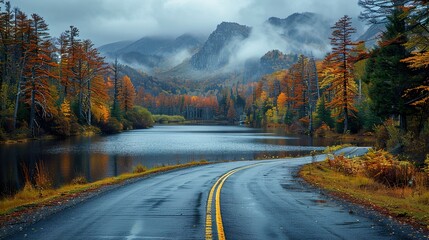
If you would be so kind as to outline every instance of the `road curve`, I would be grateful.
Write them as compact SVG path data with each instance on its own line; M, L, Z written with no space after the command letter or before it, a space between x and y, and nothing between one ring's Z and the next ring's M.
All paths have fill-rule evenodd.
M294 175L300 165L311 161L311 157L266 161L246 161L222 163L196 167L174 171L147 178L103 194L83 203L55 214L26 228L6 239L200 239L209 238L218 239L218 231L214 226L221 221L226 239L406 239L411 232L407 228L375 214L369 214L361 208L331 199L306 185ZM223 180L222 185L218 183L219 196L214 195L210 205L213 209L210 213L211 224L206 223L209 195L214 185ZM216 201L218 199L222 219L215 219ZM346 151L358 155L365 149L350 148ZM207 225L213 225L211 234L207 234ZM224 179L219 179L231 170L234 170ZM325 156L319 156L317 160L322 160ZM400 228L406 229L404 234Z

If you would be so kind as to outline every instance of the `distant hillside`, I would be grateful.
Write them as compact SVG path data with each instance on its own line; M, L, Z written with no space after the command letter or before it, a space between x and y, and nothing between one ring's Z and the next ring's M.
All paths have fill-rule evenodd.
M277 71L290 68L297 61L298 57L298 55L294 54L286 55L281 52L282 51L277 50L273 50L271 51L266 53L260 60L260 74L263 75L270 74Z
M134 41L119 41L121 42L117 42L104 45L98 48L98 49L100 52L109 54L114 53L127 46L133 42Z
M202 44L201 38L187 34L185 34L176 38L160 37L144 37L136 41L127 41L114 43L105 45L98 48L103 54L109 58L113 58L117 57L121 62L135 66L141 66L141 68L146 70L156 68L167 69L179 64L184 60L190 58L192 55Z
M146 93L150 93L154 95L157 95L162 92L176 93L185 92L189 91L185 87L182 81L161 81L157 78L149 75L141 71L135 69L126 65L121 65L120 69L120 73L121 77L125 75L129 76L137 92L141 86Z

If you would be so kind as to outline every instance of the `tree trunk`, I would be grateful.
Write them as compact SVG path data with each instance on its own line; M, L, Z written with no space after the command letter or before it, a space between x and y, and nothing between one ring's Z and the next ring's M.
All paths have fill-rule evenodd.
M91 125L91 92L90 87L90 83L89 79L87 84L88 98L88 117L87 121L88 125Z
M34 120L35 122L35 71L33 66L32 73L32 85L31 94L30 117L30 128L32 137L35 137Z
M16 128L17 116L19 104L19 102L21 91L21 79L18 79L18 84L16 97L15 101L15 105L13 121L13 129L15 130Z

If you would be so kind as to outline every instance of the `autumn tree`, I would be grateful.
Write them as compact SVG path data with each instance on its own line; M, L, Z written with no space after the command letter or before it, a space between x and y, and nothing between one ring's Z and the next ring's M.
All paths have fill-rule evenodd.
M130 78L128 76L124 76L122 79L123 87L122 92L121 103L121 107L124 111L126 113L133 108L136 94L133 83L132 83Z
M407 63L410 68L422 71L428 73L429 67L429 38L427 37L429 34L429 1L416 0L407 6L407 16L406 20L409 26L408 40L404 45L410 50L412 55L401 61ZM406 91L406 95L412 96L413 98L410 102L411 105L416 106L420 106L429 105L429 73L424 76L423 82L417 86Z
M59 57L58 65L58 74L59 80L63 88L63 97L64 99L68 97L69 92L71 88L71 78L72 76L71 67L73 64L73 58L71 56L70 37L69 32L65 32L60 35L60 36L57 41L57 45Z
M0 111L6 108L6 98L7 87L10 82L11 75L10 70L13 65L12 60L12 47L14 43L13 40L13 12L11 8L10 2L4 3L5 11L0 13L0 95Z
M25 102L30 106L30 129L33 136L35 136L36 120L36 113L45 118L55 111L54 105L54 100L51 95L49 83L50 80L56 78L52 70L55 66L55 63L51 60L52 56L52 44L49 40L48 27L43 18L36 14L32 14L31 25L31 29L29 37L29 43L26 50L28 57L28 64L26 65L25 76L26 80L25 81L24 91L26 94Z
M333 32L331 37L332 53L329 55L330 71L328 75L329 90L333 91L333 97L328 104L329 107L335 110L336 115L344 122L344 133L349 130L349 117L354 115L357 110L354 106L355 97L357 93L356 86L353 75L353 69L354 49L357 44L351 41L351 35L356 31L351 25L351 18L346 15L337 21L332 28Z
M228 112L227 113L227 119L228 117L229 121L234 122L234 121L236 117L236 111L234 105L234 103L231 99L229 102Z
M80 50L83 56L83 65L81 69L82 72L80 76L81 81L79 87L79 108L82 112L79 114L85 117L87 124L91 125L91 111L93 108L93 97L95 94L95 98L107 100L106 87L101 83L105 82L102 80L104 75L106 74L107 68L103 58L98 51L94 46L90 40L84 40L81 44ZM92 84L97 81L97 84Z
M15 103L13 119L13 129L15 129L17 125L18 111L22 93L22 89L24 78L24 70L27 63L28 57L28 53L26 49L29 43L29 35L31 30L30 25L30 21L25 13L15 8L15 18L14 22L15 26L15 32L14 36L15 38L14 57L15 59L14 64L16 71L16 88Z
M287 97L285 93L281 92L278 97L277 100L277 108L279 113L278 114L283 120L286 113L287 106L286 105L287 101Z

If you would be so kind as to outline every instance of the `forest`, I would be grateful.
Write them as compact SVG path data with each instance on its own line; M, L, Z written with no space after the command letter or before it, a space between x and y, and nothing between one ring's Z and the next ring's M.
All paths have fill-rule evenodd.
M333 132L345 134L364 132L369 132L376 137L376 147L386 148L407 158L423 160L429 149L429 69L428 38L429 14L427 1L368 1L362 0L358 2L364 10L360 17L369 23L383 23L387 26L375 48L366 48L364 42L352 42L351 37L355 30L352 26L350 17L345 16L338 20L332 28L331 44L333 49L323 60L317 60L301 55L298 61L289 69L266 76L258 82L251 98L251 103L246 103L246 111L248 119L253 126L266 126L272 124L283 124L289 132L313 134L323 136Z
M89 39L79 39L79 30L73 25L58 37L50 37L48 25L41 16L34 14L28 15L17 8L12 8L9 1L2 6L0 32L1 36L0 57L0 83L1 87L0 96L0 139L34 137L48 134L66 136L102 130L104 132L116 132L124 129L148 127L152 125L151 115L147 110L134 105L135 97L135 90L129 77L120 73L118 62L108 65Z
M86 132L116 132L128 129L149 127L154 123L151 114L180 115L189 120L213 120L233 123L244 122L254 127L280 127L291 133L309 134L323 137L332 133L349 134L371 132L377 139L376 147L387 148L399 153L419 153L417 158L422 160L429 147L429 77L428 2L423 0L393 1L374 1L360 0L359 5L363 8L360 18L370 24L383 23L386 27L375 47L367 47L364 42L354 42L351 37L355 31L350 17L344 16L332 26L331 44L332 50L322 59L301 55L292 67L264 76L258 82L238 81L229 85L219 83L200 91L191 91L176 93L165 91L154 92L140 85L135 89L132 79L120 70L127 68L116 61L108 63L89 39L79 39L79 29L72 26L57 37L50 36L48 26L43 17L36 14L28 15L6 2L1 8L0 43L0 139L36 137L48 134L63 136L77 135Z

